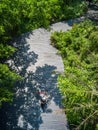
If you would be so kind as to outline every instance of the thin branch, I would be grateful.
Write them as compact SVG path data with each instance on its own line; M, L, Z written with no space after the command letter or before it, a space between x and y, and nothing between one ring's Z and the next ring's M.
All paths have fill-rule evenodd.
M91 114L83 121L81 123L76 129L76 130L80 130L79 129L81 126L82 125L90 118L98 112L98 110L95 111L95 112Z

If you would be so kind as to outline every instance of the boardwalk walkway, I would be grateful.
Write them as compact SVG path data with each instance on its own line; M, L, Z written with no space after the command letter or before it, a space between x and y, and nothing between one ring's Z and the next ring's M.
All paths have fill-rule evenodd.
M30 46L31 51L33 51L38 55L38 59L36 63L33 65L32 63L28 68L27 70L30 71L32 71L36 73L39 70L43 68L43 72L40 71L38 75L38 77L41 73L45 73L41 75L45 77L39 82L39 87L40 89L44 89L46 91L50 94L51 98L50 102L44 113L42 112L41 111L40 117L42 121L42 122L39 126L39 130L68 130L68 125L63 109L61 102L61 96L57 88L57 80L58 74L55 73L62 73L64 72L64 68L62 60L60 56L58 55L57 54L57 50L50 45L50 32L44 29L38 29L34 31L28 36L30 37L26 39ZM64 26L68 26L62 23L57 23L59 24L57 25L55 24L56 27L55 28L59 27L59 31L61 27L61 29L65 29ZM51 28L52 28L52 32L53 30L54 24ZM61 24L64 25L60 27L60 26ZM67 28L68 30L68 27Z

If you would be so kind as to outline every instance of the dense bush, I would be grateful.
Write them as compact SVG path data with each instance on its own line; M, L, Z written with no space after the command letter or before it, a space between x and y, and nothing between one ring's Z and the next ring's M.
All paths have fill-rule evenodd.
M63 58L65 70L64 75L59 76L58 83L59 81L59 88L64 96L66 98L62 101L65 107L65 111L67 115L69 121L70 127L71 130L75 129L76 130L94 130L97 125L98 115L98 86L98 64L97 66L98 58L98 49L97 51L98 45L98 29L91 21L87 20L88 21L81 22L80 24L74 25L73 26L72 30L65 32L59 32L61 33L56 32L52 34L51 39L53 46L55 46L59 51Z
M94 31L96 32L92 32L89 38L91 42L90 46L91 50L96 52L97 54L98 50L98 31Z
M0 44L0 62L4 62L5 59L12 55L13 55L14 51L15 53L16 48L13 47L8 45Z
M13 86L16 80L18 80L22 78L13 71L10 71L10 70L7 65L4 64L0 64L0 107L2 103L3 102L7 102L12 101L13 97Z

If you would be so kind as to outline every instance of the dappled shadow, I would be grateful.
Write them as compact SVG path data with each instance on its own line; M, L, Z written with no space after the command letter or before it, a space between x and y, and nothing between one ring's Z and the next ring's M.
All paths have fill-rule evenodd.
M6 130L38 130L41 123L43 123L41 115L39 99L38 98L38 93L37 93L39 89L47 91L53 99L56 104L60 107L62 107L61 100L61 96L57 87L56 88L57 82L57 77L58 75L54 73L56 67L48 65L46 65L42 67L38 67L35 73L31 72L26 73L26 75L22 81L21 82L17 82L15 90L15 96L12 104L5 103L0 111L0 124L1 129ZM52 111L52 110L47 108L45 112L47 113L51 113Z
M57 87L57 82L58 74L55 73L55 72L57 68L55 66L51 66L46 64L42 67L38 67L36 71L35 70L34 78L33 78L38 85L39 89L44 90L47 92L48 92L48 93L53 99L56 104L60 107L62 107L61 100L61 95L58 88Z
M29 46L26 41L26 38L29 37L29 33L28 33L14 41L14 46L19 49L15 52L15 53L11 60L10 60L6 63L9 64L10 67L13 71L13 69L23 77L23 79L22 81L18 81L15 85L14 90L15 93L13 102L11 104L5 103L3 103L2 107L0 110L0 130L34 130L38 130L39 126L39 125L42 121L41 122L40 111L40 107L39 102L36 98L35 94L36 88L35 83L33 86L32 81L32 73L27 72L27 68L28 68L30 64L35 64L37 61L38 55L33 52L30 52L29 47Z
M26 39L30 37L29 36L33 33L32 32L26 33L19 37L15 39L13 40L15 41L12 41L15 48L16 46L17 50L14 54L11 61L10 59L9 62L8 62L11 68L12 69L16 70L16 72L20 74L20 75L24 77L26 75L27 71L27 68L31 65L29 64L34 64L36 63L38 58L38 54L36 54L32 51L30 51L30 45L28 44L27 43Z
M33 78L32 80L32 74L30 73L28 73L24 80L20 82L19 81L16 85L15 91L16 93L12 104L7 104L9 103L4 104L3 107L0 111L1 112L3 113L0 113L0 124L1 129L6 130L21 130L19 129L26 130L38 130L40 122L41 124L42 122L40 115L40 108L39 99L38 101L35 95L36 91L36 85L33 85L32 82Z
M38 92L39 89L43 90L43 89L49 93L51 97L54 101L59 107L62 107L61 100L61 96L57 87L57 79L58 75L55 72L56 69L58 69L54 66L47 65L47 64L41 67L38 67L35 72L29 71L27 71L27 70L30 65L31 64L35 64L37 61L38 55L33 52L30 52L30 49L25 38L29 38L29 34L30 33L26 34L21 38L21 36L19 39L15 40L14 45L18 49L15 53L11 60L10 60L6 63L9 64L10 68L16 70L16 72L20 74L23 78L23 80L21 81L17 81L17 83L15 85L14 91L15 93L13 101L11 104L5 103L3 103L2 107L0 110L0 130L39 130L39 127L42 122L43 124L43 121L41 115L41 109L38 96L39 96L37 92ZM46 113L50 113L53 111L49 108L47 108Z

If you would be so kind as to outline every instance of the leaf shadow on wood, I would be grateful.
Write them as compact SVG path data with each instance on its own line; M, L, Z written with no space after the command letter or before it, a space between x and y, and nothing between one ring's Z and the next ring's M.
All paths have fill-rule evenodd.
M57 87L57 79L58 75L56 73L52 73L56 70L56 67L54 66L49 65L45 64L44 66L40 67L37 68L35 72L29 71L27 71L27 69L30 65L31 64L35 64L37 61L38 55L33 52L30 52L30 48L28 44L27 45L26 36L27 38L29 37L29 33L24 35L24 36L26 38L22 38L21 37L14 42L14 46L19 49L15 52L15 53L11 60L10 60L7 62L12 70L16 70L16 72L20 74L23 78L23 80L21 81L17 81L14 88L14 93L15 93L13 101L11 104L7 103L3 103L2 108L0 108L0 129L3 130L39 130L40 124L44 122L43 121L41 115L40 105L38 96L39 96L37 92L38 92L39 89L43 89L48 92L53 99L57 106L62 107L61 100L61 96ZM46 113L51 113L52 111L52 109L47 109Z

